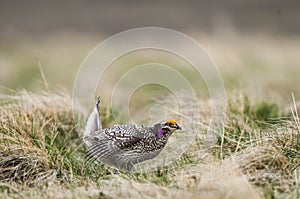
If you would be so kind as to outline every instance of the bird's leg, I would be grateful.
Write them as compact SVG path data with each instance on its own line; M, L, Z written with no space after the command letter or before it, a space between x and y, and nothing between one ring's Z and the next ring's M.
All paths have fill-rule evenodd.
M100 101L100 96L98 96L97 99L96 107L97 113L97 126L98 130L102 130L102 126L100 112L100 105L101 99Z

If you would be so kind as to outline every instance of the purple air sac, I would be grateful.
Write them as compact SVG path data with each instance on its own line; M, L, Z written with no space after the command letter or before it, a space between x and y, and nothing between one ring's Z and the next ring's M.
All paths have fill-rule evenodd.
M164 131L163 129L160 129L157 134L158 139L159 138L163 135Z

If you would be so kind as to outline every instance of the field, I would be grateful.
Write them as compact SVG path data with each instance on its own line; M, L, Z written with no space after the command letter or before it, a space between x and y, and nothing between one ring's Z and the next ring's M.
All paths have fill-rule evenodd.
M53 32L47 29L43 30L44 21L52 19L53 14L49 13L42 17L43 7L25 21L14 21L9 12L0 12L1 17L7 19L5 23L14 22L23 32L7 28L0 35L0 198L204 198L218 199L223 198L242 199L251 198L287 198L296 199L300 198L300 59L300 38L296 24L298 12L292 3L284 5L280 2L273 6L281 5L284 9L275 13L279 20L270 22L268 17L274 17L272 12L264 12L270 6L267 1L261 6L250 1L246 4L236 4L247 11L245 15L241 12L234 13L235 3L228 4L225 11L238 19L235 24L221 14L218 19L211 16L211 26L204 23L205 30L188 28L187 22L183 32L201 44L216 65L224 84L224 112L214 117L212 109L218 110L222 104L213 103L213 97L202 75L198 75L191 66L171 53L147 49L122 55L112 63L99 80L92 96L80 96L91 101L86 105L77 104L73 107L75 81L80 67L89 52L112 33L123 30L112 25L118 22L108 11L115 9L113 4L107 4L107 13L98 12L96 8L92 14L82 18L77 13L81 8L75 6L71 15L79 22L68 30L62 29L68 22L67 18L53 25ZM97 95L101 95L103 102L101 113L103 126L108 127L118 123L128 123L133 122L149 124L153 121L168 118L176 118L184 129L172 135L165 150L161 155L130 172L121 171L96 162L86 164L85 159L87 150L82 140L84 127ZM128 90L138 77L128 79L117 90L118 97L113 98L112 94L119 80L136 66L142 66L147 63L161 63L174 68L183 77L187 79L196 95L196 101L190 93L182 91L175 93L165 85L141 85L128 97ZM191 26L197 27L198 19L206 16L205 7L200 7L201 13L194 7L193 14L186 10L182 15L181 23L185 23L184 19L191 20ZM89 33L83 31L98 23L97 19L107 26L108 32L101 34L102 25ZM125 24L143 24L138 17L123 18ZM181 87L181 82L174 76L168 75L162 79L167 79L176 87ZM132 7L140 5L114 5L121 13L123 6L132 11ZM32 9L24 5L19 7L18 14ZM251 13L258 10L253 20L249 22L247 13ZM178 1L172 8L180 12L182 4ZM221 125L213 125L218 116L223 119ZM8 10L15 5L7 2L2 6ZM172 15L160 24L173 22ZM112 23L108 23L102 15L111 17ZM34 18L36 26L28 26ZM142 77L159 75L146 73ZM161 10L164 15L167 2ZM184 100L180 105L177 96ZM277 28L285 31L271 32ZM147 165L152 165L151 169L145 170ZM41 20L36 19L36 15L41 15ZM85 23L87 19L92 21L91 24ZM63 8L59 13L64 16ZM217 8L214 13L220 13ZM266 26L266 30L260 29Z
M179 198L183 197L196 198L242 198L275 198L298 198L300 193L299 176L300 157L299 152L300 145L299 136L300 128L299 118L295 109L285 114L277 104L266 102L251 103L247 96L241 95L229 99L225 128L220 130L216 143L208 143L205 134L205 130L200 128L196 129L187 127L187 131L196 131L197 137L184 153L170 165L147 172L137 171L129 173L113 169L100 164L84 164L85 149L81 139L82 132L76 123L82 116L79 111L73 114L71 105L71 97L64 93L54 92L44 92L36 95L23 90L10 95L2 96L1 101L1 136L0 173L2 197L17 198L37 198L41 197L52 198L116 198L120 197L143 198ZM204 109L199 113L204 125L208 116ZM103 109L103 118L111 118L109 110ZM210 105L203 101L203 105ZM190 114L198 115L194 112Z

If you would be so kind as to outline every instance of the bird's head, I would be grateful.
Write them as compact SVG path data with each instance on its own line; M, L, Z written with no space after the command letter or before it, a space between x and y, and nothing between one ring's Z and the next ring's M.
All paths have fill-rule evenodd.
M164 134L166 133L170 134L174 132L176 130L182 130L182 129L177 123L175 120L165 120L167 121L163 121L159 123L160 127L157 132L157 136L160 137Z

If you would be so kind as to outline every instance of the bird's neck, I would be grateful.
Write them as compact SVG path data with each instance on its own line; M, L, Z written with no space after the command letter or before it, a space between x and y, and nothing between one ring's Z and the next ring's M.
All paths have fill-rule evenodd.
M162 128L158 130L156 136L158 137L156 138L161 138L162 136L167 135L168 131L168 129L166 129Z

